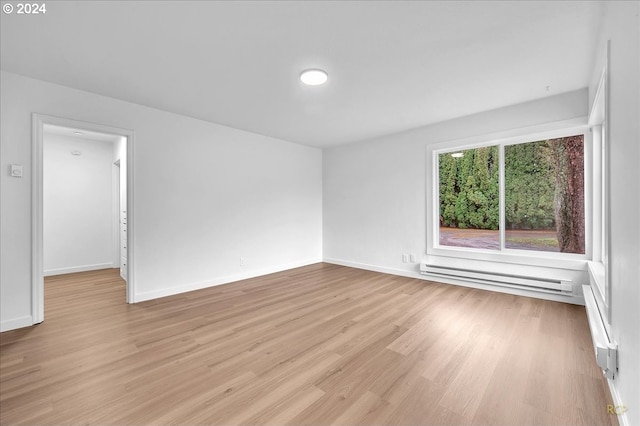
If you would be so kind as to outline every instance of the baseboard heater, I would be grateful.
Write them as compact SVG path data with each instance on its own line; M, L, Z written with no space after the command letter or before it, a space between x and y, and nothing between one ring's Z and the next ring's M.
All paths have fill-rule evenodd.
M617 372L617 345L612 342L609 338L602 318L595 299L591 285L582 285L587 316L597 363L601 368L605 376L611 380L615 379Z
M535 290L542 290L555 293L564 294L572 294L572 285L571 280L563 279L556 279L544 277L534 277L508 273L492 271L487 271L440 265L425 263L421 263L420 268L421 274L429 276L458 279L488 284L498 285Z

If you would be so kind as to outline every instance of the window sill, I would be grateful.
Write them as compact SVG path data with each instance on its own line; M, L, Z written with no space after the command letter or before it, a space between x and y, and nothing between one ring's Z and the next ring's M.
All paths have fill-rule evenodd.
M604 294L605 282L605 267L602 262L594 261L587 262L587 267L591 286L595 291L599 291L600 295Z
M429 249L426 256L430 256L476 261L482 261L488 264L502 264L518 266L526 266L560 269L564 269L578 271L585 271L586 265L589 261L587 255L581 255L561 253L549 253L532 251L514 250L497 251L491 250L467 249L458 247L452 248L440 246Z

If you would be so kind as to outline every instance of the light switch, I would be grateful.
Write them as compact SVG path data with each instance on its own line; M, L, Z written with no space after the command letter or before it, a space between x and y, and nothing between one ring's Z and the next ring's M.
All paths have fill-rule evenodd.
M10 170L10 174L12 177L16 177L19 178L23 176L23 166L21 165L12 164Z

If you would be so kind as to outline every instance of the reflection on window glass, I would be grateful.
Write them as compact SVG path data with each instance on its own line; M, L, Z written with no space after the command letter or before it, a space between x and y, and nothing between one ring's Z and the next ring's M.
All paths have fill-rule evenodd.
M490 249L500 249L499 222L499 151L497 146L490 146L449 153L439 154L440 209L440 230L439 237L440 245L451 246Z

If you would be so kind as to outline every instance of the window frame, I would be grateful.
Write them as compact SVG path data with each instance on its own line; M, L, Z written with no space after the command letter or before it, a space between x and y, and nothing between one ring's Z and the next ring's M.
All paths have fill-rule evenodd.
M586 116L579 118L494 134L444 142L427 146L427 204L426 208L427 224L427 255L479 260L493 262L522 264L555 268L585 270L585 263L593 258L594 236L600 234L600 226L593 221L593 166L594 162L593 143ZM562 137L583 134L584 152L585 234L585 254L550 252L504 248L505 227L504 198L504 146ZM439 154L459 151L487 146L498 146L500 153L500 174L499 178L500 194L500 226L501 250L493 250L439 245Z
M601 317L606 330L610 335L611 307L611 274L609 264L610 238L610 171L608 111L609 107L608 90L608 65L609 45L607 44L605 55L605 63L601 75L588 119L588 124L593 134L594 150L597 156L594 160L594 172L593 176L594 194L594 224L599 225L594 230L595 240L593 256L588 265L592 291Z

